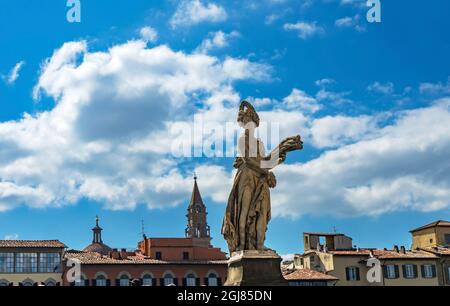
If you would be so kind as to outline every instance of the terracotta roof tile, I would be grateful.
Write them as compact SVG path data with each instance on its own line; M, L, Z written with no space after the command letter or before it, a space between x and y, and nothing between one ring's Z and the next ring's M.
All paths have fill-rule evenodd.
M336 277L319 272L313 270L307 269L299 269L292 272L288 272L284 273L284 278L289 281L290 280L294 281L295 280L316 281L314 280L321 281L330 281L339 280Z
M410 232L412 233L421 230L438 226L450 227L450 221L440 220L433 222L420 227L412 230Z
M0 240L0 248L65 248L67 247L63 243L58 240Z
M418 250L412 251L408 250L404 253L400 252L386 250L370 249L361 249L357 250L347 250L329 251L329 253L334 255L341 256L370 256L371 253L379 259L433 259L437 258L437 256L429 252Z
M450 248L442 247L432 247L428 248L424 248L423 251L430 252L434 254L441 255L449 255L450 257Z
M100 254L95 252L82 252L77 251L73 252L65 252L65 258L76 259L80 260L82 264L89 265L114 264L123 265L146 264L164 265L165 264L195 264L199 265L204 264L227 264L227 260L198 260L176 261L170 261L158 260L143 256L144 255L139 254L133 255L135 256L130 256L126 259L114 259Z

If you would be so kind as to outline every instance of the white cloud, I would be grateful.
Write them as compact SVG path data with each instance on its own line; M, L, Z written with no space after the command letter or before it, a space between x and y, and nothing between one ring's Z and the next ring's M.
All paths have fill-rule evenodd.
M363 32L366 30L365 26L360 23L361 17L358 13L357 15L356 15L352 17L349 16L338 19L335 21L335 25L339 28L353 28L357 31L359 32Z
M8 75L3 75L2 78L8 85L13 85L19 77L20 75L20 71L25 64L25 61L20 61L12 68Z
M288 96L283 99L283 102L288 109L294 109L299 110L303 112L310 113L314 113L318 111L321 107L317 100L304 92L304 91L294 88L289 96Z
M354 141L360 141L364 136L376 129L376 120L369 116L350 117L338 115L339 116L328 116L316 119L312 122L311 130L312 140L315 147L320 148L325 148L338 147L344 144L353 142Z
M323 87L316 93L315 98L320 102L328 102L332 103L336 105L340 105L352 103L352 100L347 97L352 93L350 92L338 92L327 90L327 89Z
M326 78L318 80L315 81L315 85L319 87L326 87L332 84L336 83L336 81L332 79Z
M324 29L320 26L318 26L316 22L300 22L293 24L294 23L290 23L284 24L283 28L287 31L293 30L298 32L298 36L302 39L306 39L325 33Z
M437 82L439 83L431 83L427 82L425 83L421 83L419 87L419 91L423 94L439 95L442 94L450 94L450 77L448 77L447 83Z
M394 85L392 82L385 83L375 82L373 84L369 85L367 89L370 91L383 94L386 95L390 95L394 94L395 90Z
M209 33L208 38L205 38L197 49L197 51L203 53L207 53L212 50L217 49L224 48L229 46L231 40L240 37L240 33L236 31L233 31L229 33L225 33L221 31L219 31L215 32Z
M269 78L269 68L262 64L256 64L244 59L227 58L223 60L203 54L188 54L181 51L175 51L164 45L148 48L145 41L137 40L114 46L107 51L89 52L87 42L67 42L45 62L34 92L36 98L43 94L53 97L56 103L53 109L32 115L27 114L20 120L0 123L0 210L3 211L25 205L32 207L50 207L74 204L84 197L100 202L110 209L132 209L137 205L146 203L150 208L175 205L185 200L191 190L192 180L179 171L175 162L161 146L171 145L167 126L171 121L184 120L192 114L197 97L210 109L222 103L218 96L235 99L233 84L239 80L265 80ZM204 194L219 198L220 192L212 189Z
M204 22L211 22L215 23L224 21L227 19L227 15L226 11L223 7L213 3L204 3L204 1L198 0L181 0L180 4L179 4L175 13L172 17L170 21L171 26L174 28L182 26L189 26L197 24Z
M395 122L391 125L373 130L371 137L324 153L319 157L303 164L284 165L275 170L279 183L274 192L272 203L275 216L297 217L305 214L328 215L347 217L366 215L373 216L395 211L412 210L427 212L450 208L450 183L447 179L450 175L450 108L450 99L439 100L433 106L398 113Z
M143 40L147 42L153 42L157 41L158 37L158 32L154 28L147 26L142 28L141 28L139 32L142 39Z

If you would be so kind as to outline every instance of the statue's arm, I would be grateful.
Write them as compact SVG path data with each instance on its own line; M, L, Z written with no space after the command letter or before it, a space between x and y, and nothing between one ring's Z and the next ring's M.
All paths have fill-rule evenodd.
M300 136L289 137L284 140L267 156L263 159L269 164L272 164L272 168L282 163L286 160L287 154L289 152L303 149L303 143Z

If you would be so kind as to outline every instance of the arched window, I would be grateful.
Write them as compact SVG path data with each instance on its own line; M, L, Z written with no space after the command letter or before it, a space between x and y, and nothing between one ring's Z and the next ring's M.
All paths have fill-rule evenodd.
M45 286L49 286L51 287L56 286L56 281L52 280L48 280L45 282Z
M217 274L216 274L212 272L210 273L209 273L207 277L208 281L208 286L218 286L218 278Z
M174 278L173 274L169 273L165 273L163 278L164 282L164 286L169 286L174 285Z
M142 286L153 286L153 279L152 275L149 274L145 274L142 279Z
M196 277L193 273L189 273L186 277L186 286L196 286Z
M30 280L27 280L23 282L22 285L23 286L34 286L34 282Z
M82 287L86 285L86 278L82 275L81 275L79 280L75 281L74 284L76 286Z
M130 286L130 279L128 275L124 274L119 278L119 286Z
M106 277L102 275L100 275L96 277L95 282L96 286L100 287L105 286L106 286Z
M3 279L1 280L0 281L0 287L4 287L9 286L9 281Z

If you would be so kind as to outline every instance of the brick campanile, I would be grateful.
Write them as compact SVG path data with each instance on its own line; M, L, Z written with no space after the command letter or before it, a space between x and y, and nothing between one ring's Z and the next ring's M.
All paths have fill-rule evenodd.
M211 240L210 233L210 228L207 222L207 216L206 207L203 202L198 186L197 182L197 178L198 177L194 176L194 185L191 200L188 207L188 212L186 216L188 220L187 229L186 227L185 234L187 238L205 239L209 242Z

